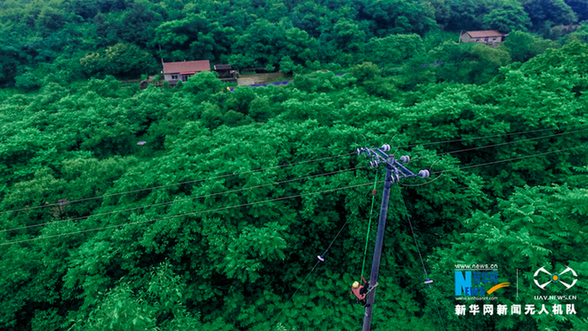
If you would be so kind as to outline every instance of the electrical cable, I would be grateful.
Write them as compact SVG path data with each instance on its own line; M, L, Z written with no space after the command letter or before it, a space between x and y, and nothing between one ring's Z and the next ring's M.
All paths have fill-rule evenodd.
M268 186L272 186L313 178L328 176L360 169L365 167L356 167L347 169L312 175L282 181L263 184L257 186L249 187L226 191L203 195L193 197L189 197L168 201L146 205L130 208L95 214L73 218L42 223L0 230L0 233L44 226L48 224L52 224L69 221L73 221L87 219L91 217L101 216L147 208L155 206L168 205L173 203L193 200L201 198L205 198L232 193L254 189Z
M420 249L415 234L410 215L401 192L399 191L400 199L404 207L409 224L413 239L419 255L426 279L425 284L427 284L432 293L432 288L430 279L429 279L428 275ZM444 330L446 330L443 322L441 316L439 307L435 296L432 296L435 298L436 306L440 322Z
M317 256L318 260L313 267L309 272L293 294L291 295L289 299L284 305L274 320L278 320L279 317L290 302L300 289L305 283L311 274L320 263L320 262L324 262L324 259L329 250L338 237L349 222L349 218L347 218L346 222L343 224L336 235L331 241L329 245L325 251L321 255ZM352 213L359 208L358 205ZM377 176L376 178L376 182L373 184L376 185L377 181Z
M365 265L369 240L369 237L371 229L371 224L374 206L375 201L377 178L378 173L376 172L373 191L372 196L372 202L371 206L369 219L367 232L366 237L366 242L364 250L364 254L361 272L361 276L363 276Z
M355 153L349 153L320 158L294 163L287 163L276 166L265 168L261 168L232 174L228 174L204 178L193 180L162 185L139 189L120 192L98 196L67 201L68 205L69 204L100 199L108 197L118 196L130 193L135 193L162 188L178 185L190 184L208 180L224 178L250 173L261 172L272 169L288 167L331 159L350 155ZM548 129L540 129L509 133L491 136L483 136L434 142L416 144L402 145L398 147L409 147L430 145L463 141L492 138L512 135L516 135L535 132L539 132L553 130L553 128ZM51 207L60 206L59 201L58 203L48 204L24 208L8 210L0 212L0 215L11 212L29 211L31 210ZM479 149L501 145L500 143L495 145L482 146L470 149L441 153L439 155L455 153L468 150ZM576 124L578 125L566 126L567 127L576 127L585 124ZM526 140L540 139L541 137L530 138ZM551 136L567 134L568 133L554 134ZM585 130L577 130L576 132Z
M586 148L586 145L583 145L570 148L546 152L534 154L518 157L501 160L495 161L479 164L465 166L452 169L444 170L430 173L432 174L436 174L450 171L454 171L475 168L495 164L520 160L545 155L566 151L573 150L581 148Z
M417 241L416 238L409 213L403 198L401 195L401 200L405 209L412 235L423 269L427 282L429 279L428 274L424 262L424 260ZM322 260L319 258L319 261L317 261L311 270L306 276L303 281L298 287L294 293L286 303L278 315L278 317L280 316L287 305L303 285L306 281L310 275L315 269ZM440 312L437 299L435 298L436 306L440 323L443 329L446 330ZM544 153L540 153L532 155L526 156L525 158L533 157L562 151L569 150L568 148L560 150ZM335 238L331 243L327 249L324 254L328 251L334 241L339 235L339 234L346 225L348 223L346 222L341 229ZM471 168L484 166L492 163L489 163L485 164L481 164L477 165L469 166L467 168ZM493 163L504 162L509 161L509 160L501 160ZM432 288L430 283L428 285L432 293ZM513 160L517 160L521 158L514 158L510 160ZM569 149L575 149L583 146L580 146ZM378 183L376 178L375 186ZM320 255L319 257L324 257L324 255ZM362 268L362 275L363 273L363 266ZM465 166L462 169L466 168Z
M540 132L552 130L557 130L557 128L548 128L544 129L540 129L524 131L514 132L490 136L481 136L475 137L449 140L433 142L421 143L411 144L405 145L401 145L398 147L409 147L422 146L440 144L458 142L464 141L484 139L495 138L514 135L518 135L522 134ZM578 124L560 127L559 129L564 128L583 126L586 124L584 123Z
M468 151L477 150L494 147L515 144L520 142L536 140L558 136L568 135L569 134L581 132L588 131L588 128L585 129L548 135L523 139L514 141L507 142L488 145L473 147L447 152L441 152L436 154L436 156L455 154ZM461 141L467 139L460 139L458 140L452 140L451 142ZM398 146L396 151L401 147L406 147L410 145L405 145L403 146ZM410 160L409 163L414 162L418 157ZM544 130L533 130L536 131L546 131ZM526 133L530 131L525 132L520 133ZM421 145L427 145L426 143Z
M538 156L550 154L587 147L583 145L571 148L558 150L547 152L534 154L502 160L479 164L460 167L452 169L435 172L432 172L432 174L442 173L448 171L454 171L475 168L494 164L514 161L524 159L530 158ZM175 216L170 216L146 221L142 221L139 223L144 223L169 218L177 217L181 216L192 215L193 213L184 214ZM276 201L303 196L304 195L296 195L296 196L267 200L264 202L269 202ZM238 207L250 205L250 204L243 204L245 205L240 205L220 208L211 210L209 211L214 211ZM364 186L369 184L365 183L358 186ZM106 227L109 228L116 227L121 225ZM262 202L256 202L251 204L257 204ZM43 239L41 238L36 238L31 240ZM7 243L3 243L5 244L0 244L0 246L7 244ZM305 195L313 194L314 193L309 193ZM377 183L381 183L384 181L380 181ZM23 242L21 241L14 241L17 242ZM408 184L403 186L409 186ZM28 239L23 241L29 241ZM135 224L133 223L127 223L130 224ZM90 231L95 229L91 229ZM13 243L15 242L8 242Z
M306 276L296 290L289 299L284 305L277 316L276 316L275 320L278 320L284 310L303 285L304 285L308 278L320 263L322 261L318 260L313 267L307 274Z
M287 163L271 167L257 169L235 173L215 176L204 178L181 182L179 182L162 185L139 189L120 192L98 196L73 200L66 202L69 204L100 199L108 197L118 196L130 193L135 193L173 186L180 185L190 184L214 179L218 179L236 176L244 174L267 171L271 169L284 168L298 165L311 163L331 159L351 155L355 153L353 152L349 153L308 160L295 163ZM15 212L26 211L43 208L46 208L60 205L60 203L52 203L54 204L39 205L39 206L8 210L0 212L0 215L11 212Z
M447 169L434 172L430 172L430 174L439 174L441 175L446 172L452 172L466 169L470 169L479 167L501 163L515 161L524 159L531 158L538 156L545 155L582 148L588 147L584 145L580 145L575 147L546 152L533 154L524 156L495 161L479 164L470 165L451 169ZM411 185L413 184L399 184L400 186L411 187L415 187L427 185L437 180L440 176L432 180L425 183L417 184Z
M523 139L509 142L495 144L469 148L458 150L447 152L438 153L437 156L453 154L458 153L475 150L488 148L506 145L513 144L526 141L537 140L559 136L580 132L588 131L588 128L579 130L550 135Z
M121 224L83 230L64 233L55 235L12 241L0 243L0 246L39 240L56 238L71 235L97 231L121 227L127 225L132 225L149 223L161 220L177 218L177 217L190 216L206 213L231 209L279 201L302 197L329 192L335 192L341 190L365 186L372 185L372 181L367 183L357 184L343 187L318 191L277 198L254 202L222 207L218 208L192 212L176 215L166 216L158 218L140 221L123 223Z
M513 161L530 158L538 156L556 153L585 147L587 146L578 146L566 149L562 149L548 152L534 154L518 157L485 163L479 164L460 167L452 169L435 172L431 172L431 174L437 174L449 171L453 171L476 168L489 165ZM6 229L0 232L5 232L13 229ZM418 186L416 185L403 185L406 186ZM88 217L95 216L96 215L91 215ZM12 228L15 229L21 229L19 228ZM54 221L49 223L55 223ZM116 212L121 212L119 211L113 211ZM41 224L46 225L47 223ZM35 226L34 224L30 227ZM142 208L141 206L137 208ZM25 226L21 228L26 228ZM155 219L158 220L160 219Z

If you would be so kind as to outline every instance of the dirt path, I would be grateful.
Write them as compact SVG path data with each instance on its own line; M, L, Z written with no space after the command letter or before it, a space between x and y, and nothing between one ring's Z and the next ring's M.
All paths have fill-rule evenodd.
M238 84L241 86L246 85L250 85L263 83L276 80L279 79L284 76L279 72L277 73L254 74L241 75L238 80Z

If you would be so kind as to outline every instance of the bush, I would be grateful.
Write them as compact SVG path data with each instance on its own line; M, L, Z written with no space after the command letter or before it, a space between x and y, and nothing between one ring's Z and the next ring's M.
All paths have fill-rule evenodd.
M39 88L41 85L39 80L32 72L28 71L23 74L15 77L15 82L16 80L15 87L16 87L23 90L28 91Z

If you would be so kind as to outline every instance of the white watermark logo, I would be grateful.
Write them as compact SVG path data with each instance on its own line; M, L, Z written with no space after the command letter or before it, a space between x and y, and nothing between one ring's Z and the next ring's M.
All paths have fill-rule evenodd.
M568 265L567 268L563 272L559 273L551 273L547 271L544 267L539 268L534 275L534 281L537 286L543 290L544 290L546 286L552 283L560 283L564 285L568 290L575 285L577 281L577 273L572 269ZM571 272L574 277L573 281L572 281L571 285L561 280L561 275ZM537 278L541 272L547 274L551 278L546 283L540 284Z

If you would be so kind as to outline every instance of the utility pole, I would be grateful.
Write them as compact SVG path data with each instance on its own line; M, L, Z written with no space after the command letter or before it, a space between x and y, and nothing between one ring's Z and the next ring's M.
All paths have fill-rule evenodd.
M377 232L371 272L367 297L366 309L365 314L362 331L370 331L374 301L379 272L386 222L387 213L390 193L390 189L394 183L398 181L402 178L415 177L426 178L430 176L429 170L420 170L416 175L399 163L407 163L411 160L409 156L402 156L398 161L392 156L387 155L386 152L390 151L390 145L383 145L382 147L373 149L367 148L357 149L357 155L364 154L373 160L369 162L370 167L374 168L383 163L386 168L386 175L384 185Z

